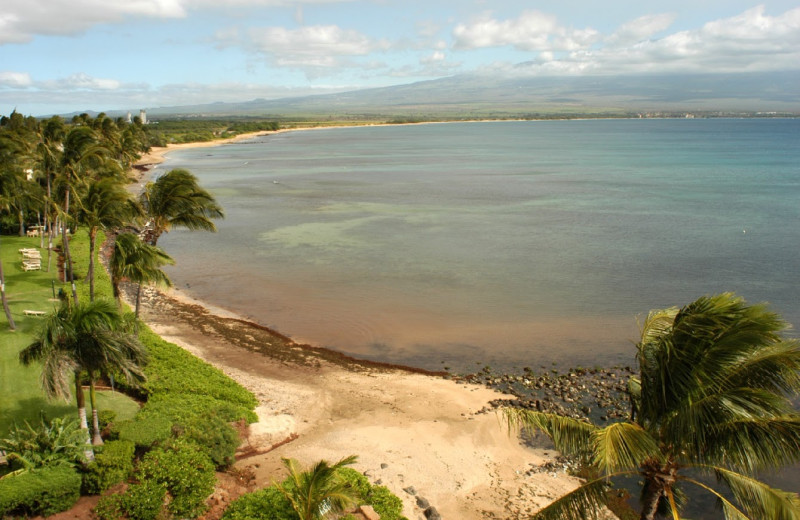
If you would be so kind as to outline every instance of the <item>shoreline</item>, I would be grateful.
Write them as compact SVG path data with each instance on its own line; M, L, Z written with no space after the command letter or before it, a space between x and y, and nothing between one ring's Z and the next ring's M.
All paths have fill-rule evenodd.
M410 520L424 519L428 502L444 517L471 520L516 518L528 515L579 485L557 460L558 453L540 443L532 447L510 432L493 409L494 403L515 398L483 385L445 378L443 373L356 359L330 349L297 343L283 334L174 289L167 293L147 288L142 308L142 318L156 334L212 364L255 394L259 402L256 412L260 420L248 427L234 470L253 476L248 487L240 487L236 493L215 494L221 507L240 493L267 486L284 475L281 457L292 457L307 466L321 459L334 461L355 453L360 458L353 467L367 476L371 482L385 485L403 501L403 514ZM277 132L254 132L226 140L178 145L155 150L136 162L140 183L147 181L155 165L162 163L167 153L176 149L217 146ZM333 127L282 130L301 131Z
M271 485L285 473L280 458L291 457L308 466L321 459L334 461L355 453L360 458L353 467L375 483L386 486L403 501L405 516L410 520L425 520L425 502L435 507L441 517L471 520L516 518L526 516L577 486L579 480L567 474L568 467L558 460L558 453L538 438L532 446L510 432L493 405L516 398L485 386L385 365L369 363L297 343L269 329L240 319L231 313L216 314L200 304L153 289L145 289L141 317L155 333L216 367L257 395L259 422L247 426L233 471L250 476L249 485L214 493L221 507L241 493ZM124 292L129 303L133 294L128 287Z

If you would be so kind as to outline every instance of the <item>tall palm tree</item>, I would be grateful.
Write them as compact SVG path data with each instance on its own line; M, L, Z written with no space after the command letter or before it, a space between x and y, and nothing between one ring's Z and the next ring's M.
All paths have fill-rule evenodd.
M94 262L97 234L100 229L107 230L124 226L142 214L141 208L122 185L115 178L109 177L91 183L81 202L77 217L78 222L88 227L89 241L89 257L88 276L90 283L90 300L94 301L94 271L95 267Z
M275 484L278 489L289 501L301 520L315 520L325 518L329 514L339 512L352 505L360 498L357 489L346 484L339 476L340 469L357 461L357 457L353 455L345 458L332 465L324 460L320 461L307 471L301 470L298 461L294 459L281 459L289 472L288 483Z
M788 325L762 304L747 306L742 298L728 293L701 298L683 308L650 312L636 348L641 376L629 385L634 412L629 420L602 427L548 413L506 408L509 424L543 430L563 453L584 457L599 475L537 513L536 519L585 519L604 504L609 478L637 474L642 482L641 520L651 520L663 512L678 520L685 486L694 486L716 497L727 520L800 519L800 499L797 494L775 489L753 478L753 474L800 460L800 414L793 409L789 396L800 391L800 349L797 342L783 339L781 333ZM711 474L729 489L725 495L700 478Z
M119 285L124 278L138 284L135 309L135 316L138 320L139 315L141 298L141 285L146 283L170 287L172 283L167 276L160 268L166 265L174 264L174 260L160 248L143 242L138 236L132 233L121 233L116 238L114 247L109 264L114 295L120 304L120 294Z
M142 368L147 358L145 349L136 338L122 330L124 321L114 303L103 299L80 304L66 301L48 317L36 334L33 342L20 352L20 360L25 366L37 361L43 362L42 385L47 397L70 398L70 378L73 378L76 401L81 427L88 431L85 401L82 385L82 375L85 370L89 377L94 436L94 443L101 443L94 391L95 380L100 372L113 370L132 383L144 380ZM91 450L87 450L87 456L92 459Z
M185 169L173 169L153 182L147 184L141 196L141 201L149 220L146 231L146 241L155 246L160 236L174 227L182 227L192 230L217 231L212 219L225 217L223 211L216 201L207 191L200 187L195 176Z
M2 255L0 255L0 299L9 325L9 329L12 331L16 330L16 326L8 304L5 286L5 281L2 260ZM7 185L2 181L2 177L0 177L0 211L6 210L9 206L7 194Z
M62 242L66 265L65 274L68 273L74 301L79 301L74 280L74 272L67 234L67 227L70 217L70 200L71 194L79 185L87 180L93 170L100 167L104 163L107 150L99 144L97 135L87 126L75 126L67 133L63 145L63 151L60 157L59 175L64 191L64 198L62 220Z

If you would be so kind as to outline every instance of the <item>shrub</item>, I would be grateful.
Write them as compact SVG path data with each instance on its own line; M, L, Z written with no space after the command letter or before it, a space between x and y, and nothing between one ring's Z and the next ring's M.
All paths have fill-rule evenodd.
M98 418L99 424L101 430L105 430L108 426L114 422L117 416L116 412L112 410L99 410L98 414Z
M169 443L165 446L156 448L146 454L137 468L136 475L139 482L150 481L163 484L171 498L168 509L172 515L182 518L194 518L206 510L205 500L212 493L215 481L214 464L198 445L179 439Z
M174 344L167 342L151 331L144 329L140 332L140 339L147 348L150 355L150 361L145 370L148 380L141 387L149 395L165 392L211 396L216 399L238 404L250 410L255 408L257 401L254 395L236 382L227 377L224 373Z
M149 413L156 413L171 417L175 423L179 423L196 416L212 412L219 416L227 422L234 422L243 419L249 423L257 422L258 418L251 408L240 403L223 400L207 395L179 393L158 393L151 396L142 411Z
M166 440L171 436L173 422L167 417L155 414L145 414L140 412L133 420L124 422L119 425L119 439L133 442L137 448L148 448L156 443Z
M146 481L130 486L126 492L102 497L93 511L99 520L120 520L124 519L135 520L156 520L167 517L163 511L163 507L167 491L163 484L153 481Z
M86 494L99 494L114 485L127 479L133 471L133 459L135 448L134 442L123 440L109 441L96 452L94 461L88 465L83 476L83 489Z
M220 417L212 413L208 413L194 417L182 425L178 426L180 437L195 443L201 447L209 456L216 467L222 469L231 465L235 462L235 452L240 442L238 433L233 427Z
M298 520L298 516L293 509L288 499L275 487L271 486L254 492L243 495L231 503L224 513L221 520Z
M21 474L7 477L0 480L0 518L12 514L20 514L32 516L39 515L48 516L71 508L77 501L80 495L81 479L76 470L66 465L60 465L38 468Z
M27 421L23 427L15 426L10 432L8 438L0 440L0 450L5 451L11 470L28 470L39 467L63 464L74 466L83 460L87 433L79 428L77 421L60 418L56 418L48 423L42 420L38 428L33 428Z
M402 500L394 494L385 486L373 486L366 497L366 502L373 507L376 512L380 515L381 520L407 520L402 516L403 506Z

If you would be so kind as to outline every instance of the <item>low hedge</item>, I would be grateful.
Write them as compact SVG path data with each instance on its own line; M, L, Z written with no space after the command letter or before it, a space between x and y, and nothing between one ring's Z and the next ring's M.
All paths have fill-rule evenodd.
M102 497L95 508L94 513L98 520L158 520L165 517L163 511L163 506L167 492L165 486L161 483L153 481L146 481L141 483L133 484L123 493L119 493Z
M125 440L107 441L100 449L95 450L95 460L88 465L83 475L83 492L90 494L98 494L127 479L133 473L133 462L135 447L133 442Z
M298 520L298 515L292 508L290 502L274 485L251 493L244 494L230 504L224 513L221 520ZM380 516L381 520L407 520L402 514L403 505L401 499L384 486L372 486L364 475L351 468L341 468L338 472L339 477L356 489L362 497L358 505L371 505ZM288 479L283 485L292 485Z
M142 386L142 390L149 396L161 393L189 394L209 396L215 399L240 405L249 410L254 410L258 403L254 395L246 389L226 376L222 371L201 360L178 346L164 340L145 327L140 333L140 340L148 349L150 360L145 370L148 379ZM250 420L256 420L251 415Z
M124 421L118 425L119 439L132 442L137 448L146 449L157 443L167 440L171 437L173 423L169 417L154 414L146 415L140 412L135 418L129 421Z
M221 520L298 520L299 516L292 508L290 501L274 486L272 486L250 493L244 494L231 503L222 516Z
M206 510L206 500L212 493L216 480L214 464L202 448L193 443L178 439L165 446L154 448L143 457L136 470L136 478L141 482L155 482L164 486L170 498L167 508L170 514L179 518L195 518Z
M71 466L63 465L46 466L13 476L7 477L0 480L0 517L15 514L31 516L39 515L48 516L71 508L77 501L80 495L81 483L81 477Z

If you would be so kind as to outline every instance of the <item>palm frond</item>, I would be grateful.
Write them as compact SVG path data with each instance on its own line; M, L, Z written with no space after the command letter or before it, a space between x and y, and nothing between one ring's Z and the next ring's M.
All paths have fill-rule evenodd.
M772 418L756 418L731 422L716 428L712 435L706 437L706 450L695 461L719 464L749 473L783 466L800 461L800 415L793 414L787 416Z
M536 520L584 520L597 519L600 511L605 507L609 485L607 478L598 478L585 483L574 490L568 493L536 512L532 518Z
M593 448L593 464L604 473L609 473L620 470L634 469L640 466L645 460L652 459L658 460L662 458L658 443L649 433L637 424L621 421L593 431L591 435L591 444Z
M774 488L754 478L719 467L705 469L713 469L718 479L728 486L743 509L753 518L767 518L777 520L800 520L800 498L797 493L789 492Z
M598 427L590 423L550 413L546 413L517 408L507 407L501 410L509 427L515 429L526 428L532 430L541 430L551 438L556 448L566 455L585 457L589 455L591 435Z

